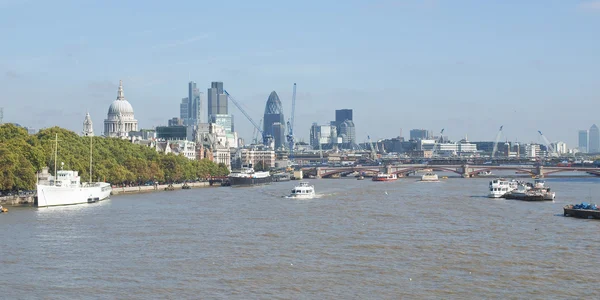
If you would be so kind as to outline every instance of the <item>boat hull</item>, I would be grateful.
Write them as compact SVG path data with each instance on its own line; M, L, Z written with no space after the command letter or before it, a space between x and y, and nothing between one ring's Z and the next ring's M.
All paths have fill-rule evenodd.
M251 186L268 184L272 182L272 178L273 177L269 176L267 177L263 177L259 178L253 177L230 177L229 180L231 186L234 187Z
M527 201L551 201L554 199L549 199L544 195L524 195L519 193L519 194L508 193L504 195L505 200L506 199L516 200Z
M371 180L374 181L381 181L379 182L388 181L394 181L398 179L396 178L375 178L375 177Z
M37 187L37 206L41 207L70 205L88 203L100 201L109 198L112 189L109 183L101 183L90 187L62 187L39 185Z
M304 195L296 194L292 194L288 196L288 198L297 199L311 199L315 197L315 196L314 192L313 194L302 194Z
M596 219L600 219L600 210L592 210L580 209L564 208L564 216L566 216L578 218L584 218L586 219L591 218Z

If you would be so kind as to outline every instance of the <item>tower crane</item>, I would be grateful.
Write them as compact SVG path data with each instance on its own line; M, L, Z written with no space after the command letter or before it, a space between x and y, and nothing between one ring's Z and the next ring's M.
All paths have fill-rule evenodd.
M296 84L295 82L293 86L292 103L292 107L291 114L290 118L287 123L288 129L288 134L287 138L289 145L290 150L290 154L289 159L291 160L293 159L293 155L295 143L293 130L294 126L295 109L296 95Z
M259 133L255 127L253 130L253 143L256 144L258 143L258 133ZM262 120L263 122L262 118L259 122L259 124L262 124Z
M229 100L230 99L234 104L245 116L252 124L258 132L262 135L263 135L263 131L261 128L249 115L233 97L225 90L223 90L223 91Z
M319 152L321 164L323 164L324 163L323 154L322 146L321 141L321 134L319 131L318 145L319 143Z
M371 157L373 161L376 161L377 159L377 155L376 151L374 147L374 145L369 135L368 136L368 141L370 145L371 151Z
M555 151L552 145L549 141L543 134L541 131L538 131L538 132L544 141L546 145L548 152L549 156L553 156L554 157L558 156L558 155Z
M496 137L493 147L493 149L491 157L493 159L497 151L497 147L499 140L501 137L502 133L503 125L501 125Z
M437 145L442 143L443 137L443 133L445 129L444 128L440 131L440 135L439 139L436 139L434 143L433 149L432 156L435 156L437 153L438 147L442 147Z

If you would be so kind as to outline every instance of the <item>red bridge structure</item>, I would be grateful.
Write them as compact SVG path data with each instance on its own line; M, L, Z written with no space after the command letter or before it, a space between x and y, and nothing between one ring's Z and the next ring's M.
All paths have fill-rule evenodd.
M497 170L507 170L539 177L542 178L547 175L562 172L585 172L593 175L600 176L600 168L592 167L565 167L534 165L495 166L485 165L470 165L466 164L460 165L440 165L418 164L408 164L404 165L372 166L325 167L303 168L304 173L313 175L319 178L328 178L340 175L356 172L375 174L379 172L385 172L389 174L396 174L400 176L407 176L412 173L426 169L436 171L452 172L457 174L464 178L477 177L478 174L488 171Z

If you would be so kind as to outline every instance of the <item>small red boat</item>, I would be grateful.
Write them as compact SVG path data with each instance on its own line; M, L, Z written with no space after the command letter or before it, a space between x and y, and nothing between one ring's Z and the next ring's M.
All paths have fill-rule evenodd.
M378 173L378 174L373 177L372 180L375 181L393 181L398 179L397 175L395 174Z

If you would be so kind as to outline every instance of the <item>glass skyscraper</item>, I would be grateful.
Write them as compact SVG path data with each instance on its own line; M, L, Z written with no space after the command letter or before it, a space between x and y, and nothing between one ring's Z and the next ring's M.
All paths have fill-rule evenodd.
M588 149L588 131L586 130L579 130L578 135L578 147L579 151L583 153L587 153Z
M590 128L588 132L588 153L599 153L600 151L600 131L598 127L594 124Z

